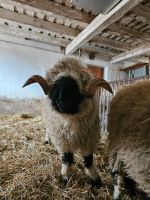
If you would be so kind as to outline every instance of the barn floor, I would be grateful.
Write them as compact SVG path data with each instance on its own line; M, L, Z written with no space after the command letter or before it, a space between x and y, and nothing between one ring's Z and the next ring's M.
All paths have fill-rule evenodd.
M79 153L77 153L75 159L76 159L75 170L74 174L66 186L59 181L60 164L58 155L52 145L45 145L44 142L45 130L40 116L34 117L27 114L19 114L17 115L0 115L0 199L2 200L6 199L11 200L48 200L66 200L70 199L75 200L111 200L112 193L111 188L111 177L105 161L105 153L108 148L104 144L99 146L98 155L96 156L97 166L100 172L103 182L103 186L99 189L91 188L87 182L87 178L84 171ZM129 199L126 195L123 199L127 200Z

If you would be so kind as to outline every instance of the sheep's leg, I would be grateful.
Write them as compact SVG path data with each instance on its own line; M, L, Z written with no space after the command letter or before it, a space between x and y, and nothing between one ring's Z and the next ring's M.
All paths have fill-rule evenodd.
M49 136L48 131L46 131L45 140L44 144L49 144L50 142L50 140Z
M112 171L113 185L113 200L121 200L122 198L121 199L122 189L123 177L123 173L122 171L123 165L122 161L118 160L117 158L117 154L115 154L114 157L114 163Z
M113 200L121 200L121 189L122 185L121 187L122 183L122 179L121 175L117 172L116 171L113 175Z
M65 183L66 182L67 182L72 173L72 166L74 162L73 153L69 152L66 152L62 154L62 164L61 173L61 177Z
M142 200L150 200L150 199L145 192L139 189L138 186L139 185L135 182L136 181L132 179L129 175L125 173L124 176L124 180L123 178L124 184L124 186L128 194L132 200L137 200L139 198Z
M100 187L102 185L101 180L98 174L95 166L93 160L93 156L94 155L90 154L86 156L84 156L84 165L86 169L87 174L90 176L91 180L91 185L94 186Z

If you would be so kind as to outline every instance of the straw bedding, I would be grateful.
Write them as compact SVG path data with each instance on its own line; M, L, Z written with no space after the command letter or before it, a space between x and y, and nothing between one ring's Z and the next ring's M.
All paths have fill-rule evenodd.
M8 199L9 200L57 200L96 200L100 199L105 200L112 200L112 182L109 170L105 161L105 155L107 148L106 144L99 145L98 153L96 156L96 162L103 181L103 186L99 189L90 187L88 183L88 177L86 177L79 152L76 153L75 160L76 160L74 173L66 186L61 182L59 177L60 171L60 163L58 155L56 151L52 145L44 145L45 129L40 116L33 117L31 114L17 114L15 115L0 115L0 200ZM129 198L125 195L122 199L128 200Z

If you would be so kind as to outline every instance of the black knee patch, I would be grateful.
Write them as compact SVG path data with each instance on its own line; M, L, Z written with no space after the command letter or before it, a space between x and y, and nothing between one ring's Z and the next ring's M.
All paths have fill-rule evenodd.
M113 186L117 185L117 180L119 175L120 176L122 175L119 173L120 172L116 170L116 171L111 172L111 174L113 182Z
M86 168L90 168L92 166L93 162L93 155L91 154L87 156L84 156L84 165Z
M95 179L91 179L90 181L90 185L91 183L92 187L97 187L98 188L102 186L102 182L100 177L99 176Z
M141 200L150 200L150 199L145 192L139 189L138 188L138 184L131 178L126 174L124 176L124 185L126 190L131 198L131 199L135 199L137 196L140 197Z
M74 153L67 152L69 153L64 153L62 157L62 163L64 164L68 164L69 166L74 163L73 154Z

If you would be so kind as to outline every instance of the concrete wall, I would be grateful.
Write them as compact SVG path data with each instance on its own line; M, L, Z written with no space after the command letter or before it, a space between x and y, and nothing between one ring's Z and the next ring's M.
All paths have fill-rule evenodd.
M9 98L34 98L39 97L44 95L39 85L38 84L34 84L29 87L25 88L22 88L22 86L28 77L29 77L34 74L44 75L46 69L53 66L63 55L63 53L61 52L59 47L53 46L51 47L52 51L49 51L42 49L35 48L27 46L24 46L16 44L0 41L0 96L5 96ZM97 57L93 60L89 60L87 56L88 55L83 54L81 58L85 63L103 67L106 67L110 65L109 63L104 61L100 60L100 58L96 56Z

